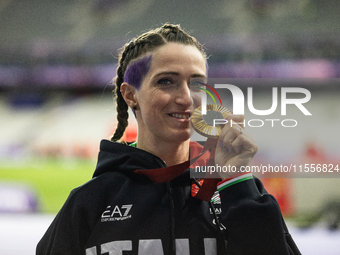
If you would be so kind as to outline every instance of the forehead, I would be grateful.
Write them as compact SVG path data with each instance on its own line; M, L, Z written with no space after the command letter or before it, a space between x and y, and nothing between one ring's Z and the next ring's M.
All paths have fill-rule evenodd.
M150 72L157 70L164 69L168 70L169 69L179 69L174 71L179 71L185 67L187 71L197 72L204 74L206 73L206 60L202 53L194 46L190 45L186 45L177 43L168 43L155 50L152 54L152 61L151 65Z

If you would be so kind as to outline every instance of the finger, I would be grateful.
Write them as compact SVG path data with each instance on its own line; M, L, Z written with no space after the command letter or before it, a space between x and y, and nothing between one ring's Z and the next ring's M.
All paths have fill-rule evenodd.
M221 147L227 147L229 151L233 150L232 142L240 135L244 135L243 127L239 126L245 124L241 121L245 120L243 115L235 115L231 116L230 114L230 118L228 115L227 121L228 120L227 124L224 126L219 137L220 148ZM236 122L231 122L234 121ZM241 123L239 124L236 123Z
M230 128L231 127L226 127L221 131L225 131L223 132L221 132L221 134L219 138L220 142L220 147L226 147L228 152L233 150L232 142L236 139L239 134L239 132L240 131L236 130L236 127ZM240 130L240 127L239 128Z
M236 154L245 153L255 155L255 154L258 150L258 146L252 138L245 135L239 135L232 143L232 148L235 152Z
M255 141L250 134L246 132L243 128L237 125L232 126L234 127L225 128L227 129L222 133L221 134L219 138L219 143L220 147L225 147L227 148L227 152L231 152L233 151L239 153L241 150L237 147L242 145L242 138L246 138L247 140L248 141L253 143L256 144Z
M226 119L228 120L229 126L233 127L234 126L239 126L243 128L244 130L245 126L245 119L244 115L236 115L232 114L228 116L227 117Z
M220 137L224 137L229 131L230 130L234 130L231 132L235 132L236 134L240 134L243 127L244 130L244 115L230 115L226 118L227 122L223 127L221 131ZM240 132L236 132L237 129Z

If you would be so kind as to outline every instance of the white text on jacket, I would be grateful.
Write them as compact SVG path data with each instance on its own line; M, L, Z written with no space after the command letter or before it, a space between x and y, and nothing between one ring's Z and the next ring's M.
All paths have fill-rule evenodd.
M121 241L114 241L102 244L100 247L100 254L118 255L122 255L124 251L132 251L132 240L123 240ZM164 255L163 245L161 239L148 239L146 240L139 240L138 251L138 255ZM189 239L175 239L176 249L176 255L190 255L189 244ZM203 238L205 255L216 255L217 253L216 238ZM97 255L97 247L95 246L90 248L86 249L86 255Z

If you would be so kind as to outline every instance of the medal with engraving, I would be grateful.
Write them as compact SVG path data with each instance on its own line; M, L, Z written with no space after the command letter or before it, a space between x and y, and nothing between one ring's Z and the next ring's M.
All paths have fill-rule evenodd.
M210 138L217 139L222 131L223 125L214 123L215 120L220 119L220 120L224 119L229 115L233 113L226 108L220 105L208 104L207 107L207 111L206 115L203 115L202 112L201 106L200 106L196 108L191 116L191 123L195 131L201 135Z

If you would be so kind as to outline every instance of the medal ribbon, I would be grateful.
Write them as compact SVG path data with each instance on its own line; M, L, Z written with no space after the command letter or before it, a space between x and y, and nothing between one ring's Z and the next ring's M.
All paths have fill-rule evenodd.
M180 175L187 169L191 166L208 151L211 149L210 155L208 163L210 165L214 164L214 159L216 147L217 139L208 138L202 150L199 155L190 160L184 162L180 164L162 168L150 169L138 169L133 171L137 174L140 174L146 176L154 182L159 183L171 181L171 180ZM218 178L205 178L198 192L192 192L192 195L197 198L209 202L212 196L217 188L217 183L221 180Z

